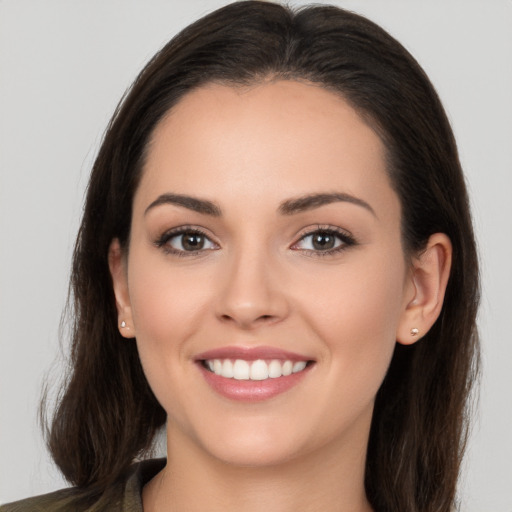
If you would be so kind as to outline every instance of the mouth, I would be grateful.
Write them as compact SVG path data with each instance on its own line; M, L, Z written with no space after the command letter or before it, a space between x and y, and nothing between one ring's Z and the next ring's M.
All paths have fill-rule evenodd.
M200 361L204 368L218 376L229 379L242 380L263 381L269 379L275 379L289 376L304 371L307 366L312 364L313 361L302 360L298 361L273 359L271 360L258 359L254 360L234 359L206 359Z
M281 394L297 385L309 372L311 368L315 365L316 361L306 356L276 349L271 347L228 347L209 351L199 355L195 360L205 379L212 389L224 397L232 400L253 401L261 401Z

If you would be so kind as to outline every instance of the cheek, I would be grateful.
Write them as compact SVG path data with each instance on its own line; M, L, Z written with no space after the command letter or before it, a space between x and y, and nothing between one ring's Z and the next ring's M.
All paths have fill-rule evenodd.
M130 255L129 280L129 291L136 336L155 342L169 340L169 336L176 337L180 330L193 329L197 324L192 320L202 313L207 293L207 288L199 284L205 281L203 277L197 275L192 279L189 273L171 265L161 254L155 254L151 251L139 251L140 255L135 251Z
M187 340L191 339L200 327L201 319L204 315L207 301L208 287L202 286L204 280L200 275L191 280L190 274L171 267L161 255L138 254L135 252L130 256L131 262L129 289L133 320L139 353L146 375L154 391L158 393L159 382L163 382L171 376L178 375L177 370L187 366Z
M192 280L189 273L171 268L164 258L145 255L137 259L137 254L131 254L133 264L130 276L129 288L137 346L141 363L150 386L159 402L168 413L172 412L174 420L185 425L187 401L190 391L185 385L196 370L189 358L190 354L189 341L195 337L200 328L208 300L207 293L210 288L200 285L205 280L199 276Z
M331 364L333 377L343 380L344 387L356 393L367 388L368 393L375 394L387 370L395 346L397 326L402 312L404 265L388 260L376 260L369 262L361 260L360 264L343 266L322 276L317 273L314 282L305 282L303 296L308 298L302 307L304 313L320 338L324 341L326 352ZM312 295L311 290L317 290Z
M370 260L361 258L359 262L328 269L321 272L309 273L310 279L302 279L304 290L302 294L309 304L308 309L314 311L312 318L316 317L321 325L341 327L341 332L375 329L375 333L385 331L394 331L400 315L403 297L404 275L404 264L399 262L393 262L391 258L381 258Z

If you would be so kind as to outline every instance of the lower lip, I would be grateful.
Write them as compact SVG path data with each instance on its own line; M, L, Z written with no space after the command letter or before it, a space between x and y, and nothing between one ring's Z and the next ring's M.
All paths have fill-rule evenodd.
M304 370L287 376L283 376L276 378L270 378L263 380L239 380L231 378L225 378L207 370L201 363L197 363L206 381L215 392L229 399L250 402L255 402L269 399L286 392L299 383L305 377L312 365L308 365Z

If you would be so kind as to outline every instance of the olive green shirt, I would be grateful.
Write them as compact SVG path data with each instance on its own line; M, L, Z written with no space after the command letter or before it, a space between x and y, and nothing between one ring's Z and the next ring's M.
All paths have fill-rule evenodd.
M90 511L121 512L143 512L141 495L143 486L152 479L166 464L165 458L144 461L134 464L124 480L120 481L118 491L111 494L118 497L111 502L103 503L97 506L84 507L73 504L73 489L65 489L7 504L0 506L0 512L52 512L58 510L64 510L68 512L86 512ZM69 503L63 507L63 501Z

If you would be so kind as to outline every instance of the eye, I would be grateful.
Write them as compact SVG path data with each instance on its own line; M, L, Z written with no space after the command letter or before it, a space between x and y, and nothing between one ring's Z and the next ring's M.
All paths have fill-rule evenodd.
M332 228L326 229L321 228L308 233L301 237L299 241L292 246L292 249L297 250L301 250L319 253L330 254L343 250L347 247L355 244L355 240L351 236L346 233Z
M196 253L201 251L217 249L219 247L202 232L196 229L183 228L178 230L173 230L164 234L156 243L157 247L162 247L169 252L182 255L186 255L183 253Z

